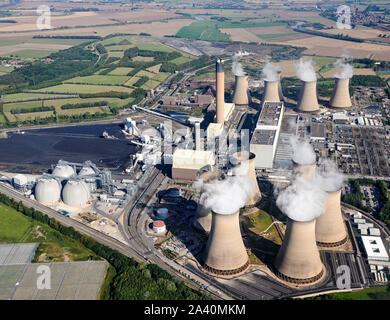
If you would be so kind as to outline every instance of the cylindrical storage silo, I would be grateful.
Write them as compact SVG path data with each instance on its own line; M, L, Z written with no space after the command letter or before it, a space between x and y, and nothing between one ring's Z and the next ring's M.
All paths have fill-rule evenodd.
M235 75L235 86L234 90L233 103L238 106L242 106L247 105L249 104L248 87L248 76L244 75L240 76Z
M64 187L62 191L62 195L63 201L66 204L70 206L79 206L84 205L88 203L90 199L90 191L86 183L82 181L78 180L69 180Z
M268 101L271 102L280 102L279 89L279 81L272 81L264 80L264 89L263 100L262 102Z
M168 216L168 209L166 208L158 208L156 212L156 217L161 220L165 220Z
M54 176L62 178L69 178L76 174L75 173L74 168L69 165L60 164L56 166L52 173Z
M316 223L316 240L318 245L324 247L333 247L338 246L343 244L348 240L348 236L344 221L341 210L340 200L341 194L341 189L336 191L327 191L328 197L327 201L324 214L318 217Z
M79 176L94 175L95 173L95 172L92 167L88 166L84 166L79 172L78 174Z
M332 97L331 98L329 104L331 107L336 108L342 109L345 108L350 108L352 105L349 92L349 78L336 78L335 81L335 86Z
M318 104L316 87L317 81L302 81L302 86L300 91L299 98L297 106L298 111L301 112L316 112L320 109Z
M295 221L289 218L288 217L283 243L277 255L274 265L276 269L276 275L285 281L297 284L310 284L321 279L324 273L325 269L320 257L316 242L315 229L316 221L313 220L305 222Z
M249 265L248 255L242 239L239 222L239 211L232 214L223 214L212 211L212 224L204 256L204 269L209 272L218 275L227 276L236 274L245 271Z
M48 178L44 177L44 178L39 179L35 187L35 192L34 192L36 200L41 203L47 205L51 205L59 201L60 200L60 196L61 190L60 185L57 180L56 180L52 178Z

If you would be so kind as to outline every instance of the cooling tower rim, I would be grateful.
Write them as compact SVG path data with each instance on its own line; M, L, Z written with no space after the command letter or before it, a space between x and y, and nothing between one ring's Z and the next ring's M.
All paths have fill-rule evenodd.
M329 194L330 193L336 193L341 191L342 189L342 184L340 187L336 188L329 188L323 187L322 189Z
M297 166L312 166L316 165L316 160L313 161L315 162L305 163L300 163L295 160L293 158L291 159L294 165Z
M255 153L254 153L250 151L240 151L233 153L231 157L233 158L230 160L236 160L234 161L240 162L244 161L251 160L255 159L256 157ZM244 157L241 157L242 154L249 154L248 158Z
M349 80L353 77L347 77L345 78L334 76L334 79L343 80Z
M239 214L239 208L238 210L234 210L234 211L230 213L230 211L228 212L219 212L216 210L212 208L208 208L210 209L212 214L216 214L222 216L230 216L235 214Z
M317 246L322 247L329 248L334 247L338 247L344 244L348 241L348 234L346 237L339 241L335 242L324 242L316 241L317 245Z
M228 269L224 270L216 269L205 264L203 265L203 269L208 272L216 275L225 276L229 276L236 275L245 271L249 266L249 257L245 264L238 268L234 269Z
M311 81L304 80L297 78L303 83L315 83L319 80L316 78L316 80L309 80Z
M245 78L246 77L247 79L248 75L249 74L244 73L246 74L240 75L238 75L234 74L235 77L240 78Z
M278 82L281 80L270 80L263 78L264 83L265 82L272 83Z
M277 268L275 268L275 272L276 276L284 281L291 283L304 285L309 284L311 284L320 280L325 274L325 267L322 263L322 268L320 272L316 275L312 277L308 278L293 278L286 275L277 270Z

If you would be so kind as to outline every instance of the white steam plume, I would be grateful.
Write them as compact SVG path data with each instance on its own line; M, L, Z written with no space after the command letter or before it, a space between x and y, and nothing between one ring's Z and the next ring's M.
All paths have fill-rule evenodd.
M314 219L324 213L327 196L326 192L322 190L316 179L308 180L303 177L297 176L291 185L281 192L277 198L276 203L280 210L288 216L292 220L300 222L306 222Z
M242 65L238 60L237 54L233 56L232 70L235 76L244 76L245 74L244 70L243 69Z
M351 63L352 57L346 54L343 54L334 64L335 67L339 69L339 70L335 75L336 78L344 79L348 78L352 78L353 74L353 67Z
M312 147L308 141L306 140L302 140L298 139L295 135L290 140L291 145L293 150L292 160L296 163L302 165L308 165L313 164L316 160L316 155Z
M226 215L233 214L243 207L244 207L249 195L252 190L252 186L249 182L247 177L239 176L232 177L229 177L223 180L218 180L203 184L203 192L199 201L203 206L212 210L217 213Z
M309 60L304 60L301 58L298 62L294 64L294 66L296 70L296 75L300 80L308 82L315 81L316 81L316 74L314 68L314 63L311 59Z
M320 185L323 190L329 192L336 191L340 190L345 181L345 176L339 171L335 162L328 159L320 159L318 168L316 172L317 176L316 178Z
M263 68L261 77L266 81L278 81L279 79L280 66L269 62L267 62Z

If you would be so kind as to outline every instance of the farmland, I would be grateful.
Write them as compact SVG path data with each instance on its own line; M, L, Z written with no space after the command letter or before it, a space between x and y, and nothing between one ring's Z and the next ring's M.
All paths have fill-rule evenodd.
M116 86L121 85L127 81L128 77L127 76L115 75L92 75L94 76L79 77L73 78L66 81L64 83L86 84L91 85L111 85Z

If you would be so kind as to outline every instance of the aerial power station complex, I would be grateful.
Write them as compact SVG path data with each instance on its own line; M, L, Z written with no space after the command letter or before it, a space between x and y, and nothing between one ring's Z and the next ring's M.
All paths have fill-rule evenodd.
M180 97L176 100L175 94L190 91L191 84L185 82L197 72L186 72L175 88L166 86L162 100L153 107L142 104L132 105L112 127L101 124L105 131L93 140L130 151L117 160L114 156L75 161L60 158L40 172L1 172L0 191L38 208L54 218L60 217L73 227L91 229L96 237L104 237L106 244L144 263L155 263L194 287L218 298L253 299L276 299L320 294L345 289L352 290L375 286L388 282L390 233L386 226L372 215L346 202L346 194L356 187L347 178L365 177L357 170L355 176L346 170L352 170L355 157L361 166L367 158L373 176L382 176L373 167L383 159L371 153L379 140L373 138L373 144L360 143L358 139L367 134L361 125L335 124L334 119L351 119L354 102L350 95L350 77L336 74L329 102L317 95L317 78L309 59L296 62L296 76L300 84L295 99L283 95L282 77L284 69L265 60L261 79L254 79L243 71L239 54L229 55L224 54L212 62L213 81L206 83L207 100L199 88L190 99ZM162 107L177 107L181 102L187 110L200 101L210 101L202 110L203 116L181 117L180 112L163 112ZM349 268L351 275L350 288L340 288L337 279L340 265ZM231 81L226 81L225 68L232 66L233 74ZM356 147L357 156L346 153ZM358 192L369 192L363 187ZM366 194L366 206L370 202Z

